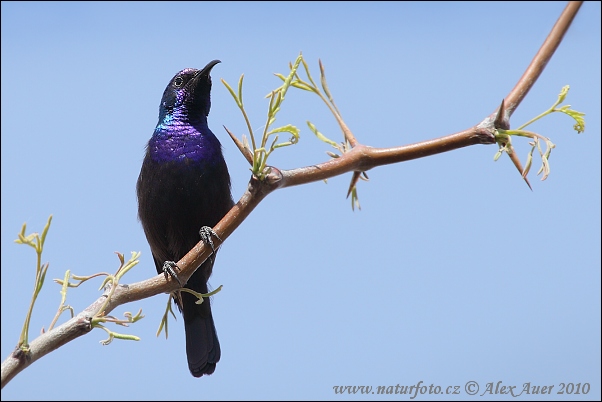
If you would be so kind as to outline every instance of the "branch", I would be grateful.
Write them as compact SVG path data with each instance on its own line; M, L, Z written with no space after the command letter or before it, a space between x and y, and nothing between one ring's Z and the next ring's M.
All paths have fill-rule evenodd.
M555 52L569 28L574 18L582 5L583 1L570 1L565 8L549 34L537 53L516 85L505 98L507 109L507 118L511 116L533 86L543 71Z
M343 124L346 139L352 144L352 148L339 157L320 164L289 170L280 170L270 166L262 181L252 176L247 189L238 202L213 229L222 241L215 239L216 247L226 240L266 196L276 189L313 182L350 172L366 171L374 167L411 160L478 144L496 144L494 132L497 128L508 129L510 117L536 81L557 48L583 2L570 2L566 7L538 52L523 75L505 99L505 104L478 124L466 130L446 136L414 144L388 148L375 148L359 144L349 129ZM108 302L109 289L98 299L75 317L63 324L41 335L30 343L27 354L17 348L1 365L1 387L5 386L13 377L38 359L69 342L91 331L91 317L98 316L104 304L104 317L120 305L176 290L180 287L177 282L161 274L147 280L126 286L118 285ZM179 277L184 284L199 266L210 256L212 250L201 241L176 264L180 267Z
M28 351L24 353L18 346L2 363L1 370L1 384L2 388L19 373L40 358L92 330L91 322L93 317L98 316L103 307L102 316L106 316L113 310L120 305L144 299L163 293L169 293L180 288L179 284L170 277L167 281L164 275L160 274L149 279L129 285L118 285L107 302L107 297L111 292L111 288L107 288L101 297L76 316L59 326L39 336L30 343ZM242 223L251 212L268 193L270 180L268 179L262 182L252 178L246 191L238 202L214 228L219 237L224 240ZM205 246L204 242L200 242L179 261L178 265L181 269L178 276L182 282L186 283L192 274L212 253L211 248ZM221 241L214 239L215 248L221 245Z
M558 47L580 8L583 2L581 1L570 1L565 8L546 39L520 79L515 86L505 98L506 110L503 117L506 127L502 126L501 128L506 129L510 128L509 120L511 116L533 86L543 71ZM515 152L510 152L509 156L518 171L523 175L523 168L519 158ZM525 174L523 178L529 187L532 188Z

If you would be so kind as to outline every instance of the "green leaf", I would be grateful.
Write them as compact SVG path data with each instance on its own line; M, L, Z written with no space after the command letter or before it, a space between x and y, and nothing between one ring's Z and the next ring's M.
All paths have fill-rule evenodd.
M317 138L326 143L336 148L337 148L338 144L335 142L329 139L320 132L317 129L314 124L307 120L307 124L310 129L317 137Z
M522 173L522 177L525 178L528 174L531 168L532 164L533 156L533 152L535 148L535 146L533 146L527 157L527 160L524 168Z
M494 161L496 161L501 157L502 153L503 153L501 147L496 154L494 156Z
M298 139L299 137L300 130L296 127L290 124L285 126L275 128L269 131L268 135L269 135L280 132L288 132L292 134Z
M573 118L576 122L576 123L573 127L579 134L585 131L585 121L583 117L586 114L575 110L567 109L561 109L558 111L560 111L564 113Z
M291 86L304 90L311 92L315 92L315 89L305 84L300 81L295 81L293 82L292 82Z
M331 103L334 103L326 81L325 73L323 65L321 61L322 60L319 60L319 64L321 77L321 84L324 91Z
M242 104L238 97L230 85L223 79L221 79L221 81L226 87L232 96L239 108L242 108Z
M300 64L303 59L301 53L297 58L288 76L285 80L281 90L279 93L281 93L281 98L284 99L286 93L293 79Z
M311 76L310 71L309 73L309 68L307 64L303 58L302 61L302 62L308 78L313 86L316 88L318 88L317 87ZM301 58L301 55L300 56Z
M570 87L571 86L567 85L562 88L560 93L559 93L557 101L557 105L563 103L567 95L570 88Z
M242 108L243 103L242 88L243 84L244 74L241 74L238 85L238 98L241 106Z
M53 216L51 215L50 215L46 224L42 232L41 241L40 245L43 246L52 220Z
M278 136L274 139L270 148L271 150L282 147L296 144L300 137L300 130L294 126L289 124L285 126L279 127L272 130L267 134L270 135L281 132L287 132L293 135L290 140L286 142L276 144L277 139L278 141Z

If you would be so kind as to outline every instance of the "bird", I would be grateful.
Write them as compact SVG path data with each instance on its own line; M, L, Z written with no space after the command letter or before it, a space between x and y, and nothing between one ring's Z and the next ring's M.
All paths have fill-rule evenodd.
M157 272L171 275L182 285L174 269L175 263L194 247L201 238L211 240L212 229L234 205L231 193L230 175L223 155L221 143L209 128L207 119L210 109L211 78L210 71L220 60L213 60L201 69L187 68L180 71L172 78L164 91L160 104L158 123L147 145L136 187L138 203L138 216L150 248ZM221 351L208 297L200 304L196 304L197 298L186 292L172 295L174 302L182 313L184 319L187 359L190 372L194 377L213 374L221 355ZM200 293L208 293L207 282L212 272L215 256L215 251L192 275L184 287Z

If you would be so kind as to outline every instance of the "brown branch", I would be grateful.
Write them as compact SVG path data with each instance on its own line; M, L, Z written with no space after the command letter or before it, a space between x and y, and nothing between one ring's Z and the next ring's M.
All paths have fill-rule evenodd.
M511 116L533 86L543 71L564 37L583 2L581 1L570 1L566 6L548 36L515 86L505 98L505 111L503 115L503 124L501 128L508 129L510 126L509 120ZM513 150L508 154L511 160L531 190L532 188L527 178L523 173L523 168L519 158ZM492 116L498 112L496 110Z
M570 1L565 8L549 34L537 53L516 85L505 98L508 118L512 115L515 110L525 97L541 74L558 47L569 28L574 18L582 5L583 1Z
M226 240L264 198L277 188L293 186L321 180L354 171L365 171L375 167L415 159L449 151L476 144L495 144L494 132L496 128L509 128L509 118L533 85L554 53L580 7L581 2L571 2L567 6L524 74L506 98L506 111L499 107L494 113L472 128L450 135L414 144L389 148L374 148L356 143L352 149L339 157L320 164L284 171L273 168L262 182L252 177L246 191L238 202L213 229L222 240ZM179 288L178 283L161 275L126 286L118 286L103 312L98 312L106 300L108 291L82 312L65 323L41 335L30 343L28 353L16 349L1 365L1 387L3 387L21 371L38 359L80 336L92 331L91 321L94 316L106 316L114 309L123 304L147 298L162 293L168 293ZM200 242L176 264L180 267L179 278L185 283L201 263L205 261L211 253L210 249ZM356 139L350 131L344 135L352 144ZM497 111L502 111L502 116L498 116ZM222 243L216 239L216 246Z
M374 167L401 162L424 157L476 144L494 144L493 128L475 127L467 130L447 136L413 144L390 148L375 148L363 145L358 145L338 158L334 158L324 163L295 169L282 171L282 181L278 187L286 187L304 184L329 178L353 171L366 171Z
M2 388L20 372L40 358L92 330L91 319L98 316L106 316L113 310L120 305L148 298L161 293L169 293L179 288L179 284L170 278L167 282L164 275L158 275L149 279L125 286L119 285L103 311L99 311L105 302L109 290L83 311L73 318L61 325L39 336L29 344L29 349L26 353L17 348L9 357L2 362L0 383ZM265 196L274 189L273 178L280 175L272 173L265 181L260 182L254 178L251 179L248 188L239 201L213 229L223 241L240 225ZM211 249L200 242L176 264L182 269L177 276L184 284L196 270L211 254ZM215 238L214 243L217 247L222 243Z

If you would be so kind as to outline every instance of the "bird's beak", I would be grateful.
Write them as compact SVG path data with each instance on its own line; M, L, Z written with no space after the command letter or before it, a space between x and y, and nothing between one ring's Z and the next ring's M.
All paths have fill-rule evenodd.
M219 63L221 63L221 61L219 60L214 60L210 62L200 71L199 75L202 76L208 76L213 67Z

